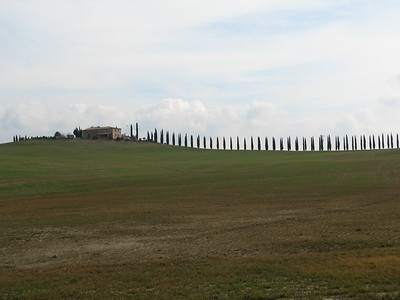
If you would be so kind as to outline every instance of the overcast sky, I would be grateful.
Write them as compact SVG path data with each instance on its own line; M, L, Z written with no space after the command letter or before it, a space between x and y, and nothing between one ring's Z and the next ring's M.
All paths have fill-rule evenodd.
M400 93L400 1L372 0L333 1L292 0L211 0L170 0L30 1L0 0L0 143L12 141L13 135L53 135L56 130L68 134L77 126L83 128L100 125L119 126L125 132L129 132L129 125L139 122L142 136L149 130L156 128L183 133L211 136L297 136L390 133L399 133Z

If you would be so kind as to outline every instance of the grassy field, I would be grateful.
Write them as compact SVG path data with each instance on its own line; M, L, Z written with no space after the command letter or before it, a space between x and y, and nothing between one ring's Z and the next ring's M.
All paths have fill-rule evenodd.
M50 140L46 141L28 141L0 145L0 299L100 298L129 299L284 299L399 299L400 291L400 150L341 152L213 151L140 143L103 141Z

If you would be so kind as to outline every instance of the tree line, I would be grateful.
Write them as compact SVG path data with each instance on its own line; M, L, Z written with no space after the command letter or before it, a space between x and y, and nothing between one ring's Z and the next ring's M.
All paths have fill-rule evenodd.
M155 143L194 148L224 150L256 150L289 151L347 151L366 150L387 149L400 148L399 135L388 134L368 135L348 135L342 136L321 135L317 138L313 137L308 138L304 137L289 137L285 138L281 137L262 137L239 138L238 136L234 138L218 137L214 138L197 135L184 134L154 129L156 130L147 132L147 141Z

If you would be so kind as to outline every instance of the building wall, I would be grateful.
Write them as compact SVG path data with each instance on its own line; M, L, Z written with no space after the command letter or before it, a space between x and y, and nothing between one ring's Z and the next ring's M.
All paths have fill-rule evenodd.
M98 128L90 128L83 130L82 134L82 138L86 139L101 138L107 138L114 139L121 138L122 134L121 133L121 129L119 128L114 128L110 127L104 128L100 127Z

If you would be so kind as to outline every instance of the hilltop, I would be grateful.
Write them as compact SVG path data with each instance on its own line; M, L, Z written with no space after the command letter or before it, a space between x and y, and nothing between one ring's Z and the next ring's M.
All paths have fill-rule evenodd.
M348 152L296 152L208 150L143 143L77 140L32 140L0 145L0 198L1 210L0 295L4 298L103 298L107 297L128 298L254 298L316 297L363 298L370 297L395 298L399 296L397 283L400 279L400 228L399 207L400 149Z

